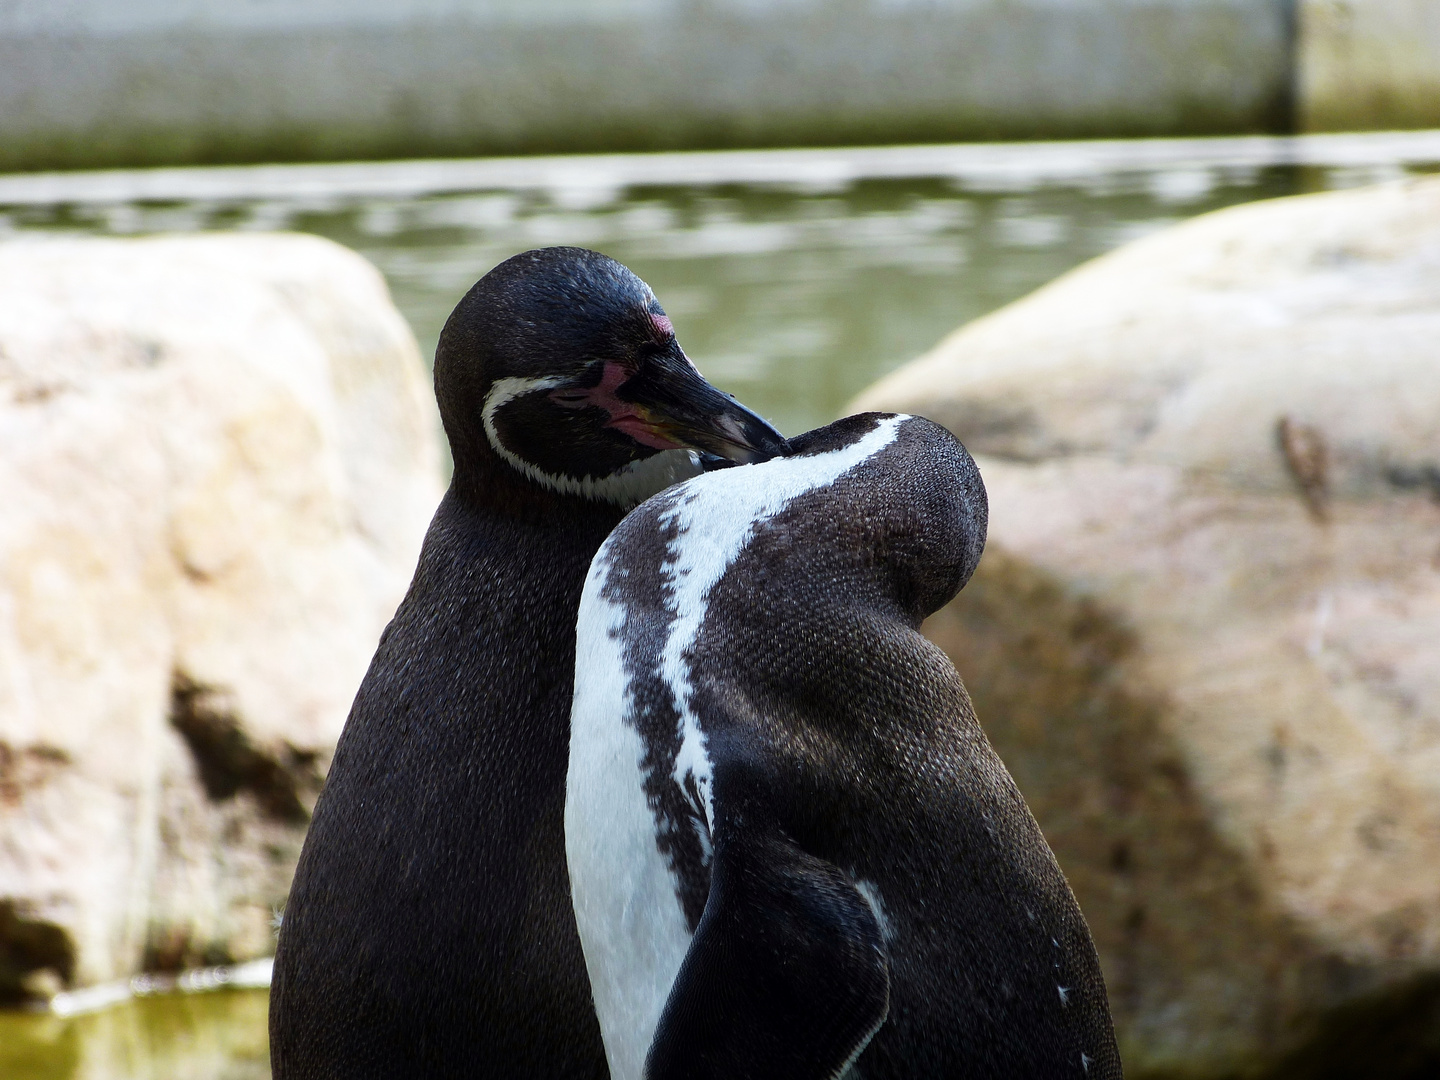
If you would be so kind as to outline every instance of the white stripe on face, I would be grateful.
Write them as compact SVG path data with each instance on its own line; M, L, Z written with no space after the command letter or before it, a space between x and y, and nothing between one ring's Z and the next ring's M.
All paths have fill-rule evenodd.
M578 478L551 473L525 460L504 444L496 424L496 415L504 406L522 396L556 388L569 380L558 376L531 378L511 377L495 380L487 394L482 407L482 424L491 447L505 462L540 485L562 494L575 495L607 502L628 508L680 481L697 475L700 471L697 454L687 449L663 451L627 465L608 476Z

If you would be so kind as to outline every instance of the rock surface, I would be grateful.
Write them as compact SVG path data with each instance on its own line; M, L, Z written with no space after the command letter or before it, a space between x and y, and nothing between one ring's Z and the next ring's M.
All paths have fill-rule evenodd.
M927 626L964 675L986 728L1033 806L1091 922L1106 972L1128 1076L1423 1076L1440 1067L1440 179L1251 204L1198 218L1104 256L963 330L867 391L854 407L920 412L949 426L978 457L991 497L991 546L969 588Z
M403 594L440 487L433 409L414 340L373 267L337 245L310 237L241 235L118 240L62 239L0 244L0 912L0 999L102 982L134 973L251 958L273 951L272 911L283 902L315 793L379 634Z

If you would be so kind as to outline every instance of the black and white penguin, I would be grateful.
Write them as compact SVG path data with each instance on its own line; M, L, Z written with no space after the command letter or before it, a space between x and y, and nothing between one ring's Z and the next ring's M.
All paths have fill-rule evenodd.
M559 248L518 254L486 275L459 303L442 332L435 363L435 393L454 459L453 479L429 529L411 587L384 635L355 700L314 815L286 906L275 962L271 1009L272 1063L275 1080L438 1078L604 1078L604 1055L570 903L562 843L577 606L590 558L630 506L698 470L696 450L742 462L768 457L786 445L772 426L708 384L685 356L652 290L619 263L591 251Z
M978 471L963 446L939 425L912 417L868 413L794 439L787 457L698 477L654 497L631 513L597 552L581 599L565 825L572 895L613 1080L800 1079L837 1077L1014 1080L1119 1080L1120 1066L1096 951L1072 892L1013 781L988 744L953 665L917 628L966 583L984 548L988 503Z

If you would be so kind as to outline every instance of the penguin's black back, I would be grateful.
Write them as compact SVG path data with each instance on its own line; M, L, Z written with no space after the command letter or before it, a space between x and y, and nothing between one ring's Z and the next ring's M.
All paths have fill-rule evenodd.
M450 491L431 524L410 591L384 635L352 708L292 886L274 972L276 1072L288 1078L604 1077L603 1053L571 913L561 823L576 608L586 565L621 511L575 499L560 512L526 521L470 505Z
M608 703L582 702L578 682L566 827L576 834L628 795L577 758L615 747L614 777L632 744L645 748L629 785L642 785L675 910L691 936L679 967L653 964L643 977L671 979L646 1053L650 1080L684 1077L832 1077L851 1063L862 1080L917 1077L1116 1080L1120 1067L1098 959L1079 908L1022 797L985 738L954 666L917 631L922 619L950 599L972 572L984 541L986 498L973 463L954 437L926 420L865 415L792 441L796 457L690 481L633 512L596 557L580 616L581 660L576 679L593 677L587 655L598 609L623 643L625 681ZM638 1051L649 1030L619 1007L637 976L604 952L603 940L623 925L604 910L609 871L633 846L582 856L601 839L568 835L576 908L612 1062L617 1080L639 1080ZM893 434L859 464L804 491L768 498L762 491L806 458L859 445L888 425ZM759 505L765 509L726 560L722 538ZM699 602L682 581L692 571L716 578ZM600 731L610 715L635 738ZM704 737L687 745L687 712ZM664 911L663 887L650 900Z

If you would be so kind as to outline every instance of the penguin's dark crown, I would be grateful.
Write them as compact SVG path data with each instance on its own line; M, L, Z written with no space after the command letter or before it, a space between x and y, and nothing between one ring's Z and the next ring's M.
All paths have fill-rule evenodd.
M547 248L515 255L483 277L455 308L442 331L435 362L435 392L458 474L516 474L549 491L630 506L698 470L698 452L741 462L765 459L785 450L785 439L761 418L706 382L679 346L669 319L649 286L621 264L599 253L576 248Z

